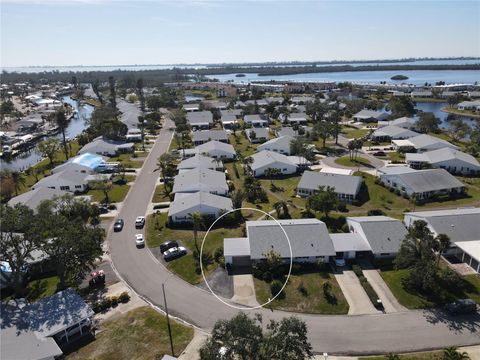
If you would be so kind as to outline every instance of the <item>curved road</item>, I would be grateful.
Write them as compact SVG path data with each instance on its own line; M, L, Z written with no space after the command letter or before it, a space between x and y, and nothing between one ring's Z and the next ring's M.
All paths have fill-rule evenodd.
M139 232L134 226L135 217L145 214L157 182L158 174L155 170L157 158L168 149L172 134L172 123L168 118L156 142L128 194L118 216L126 221L123 231L118 233L110 231L107 239L114 267L124 280L139 294L154 304L163 308L162 283L166 282L167 299L170 312L182 319L203 329L211 329L217 319L233 317L237 311L221 303L211 294L187 283L172 274L152 256L148 249L136 249L134 235ZM315 351L319 353L326 352L341 354L358 354L413 351L451 346L480 344L480 316L450 319L439 313L416 311L408 311L399 313L375 315L353 316L296 315L307 323L309 331L309 338ZM265 319L280 319L291 314L284 312L264 309L260 311Z

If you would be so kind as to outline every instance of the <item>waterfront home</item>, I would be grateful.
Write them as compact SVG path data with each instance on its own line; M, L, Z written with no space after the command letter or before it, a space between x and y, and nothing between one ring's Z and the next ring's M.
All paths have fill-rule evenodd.
M213 114L209 111L200 111L196 112L191 112L187 113L186 117L189 124L193 129L210 129L213 124Z
M379 111L376 111L367 109L363 109L354 115L353 116L354 121L357 122L367 122L365 123L381 121L386 119L388 115Z
M185 159L180 162L177 166L177 171L181 172L194 169L207 169L219 171L223 171L223 164L221 160L210 157L200 154L196 154L193 156Z
M213 140L225 143L229 143L228 136L228 135L225 130L199 130L193 132L192 135L193 142L195 146L197 146Z
M287 135L272 139L258 146L256 150L257 152L265 150L276 152L287 155L290 155L290 146L291 142L295 139L291 136Z
M337 195L339 200L343 202L350 203L356 199L360 191L363 182L362 177L338 174L316 172L314 171L306 171L303 173L297 188L297 195L303 197L307 197L312 195L319 190L320 187L331 187Z
M92 141L93 142L88 143L81 148L78 153L81 154L89 153L112 157L116 156L123 153L129 153L133 152L134 148L134 143L130 142L126 143L126 142L117 141L106 139L100 136Z
M256 128L250 128L245 130L246 135L248 139L251 143L262 143L268 140L269 139L269 135L270 129L267 127L260 127Z
M371 136L371 139L375 141L389 141L393 139L406 139L414 137L420 135L420 134L414 131L405 128L392 125L381 127L374 131Z
M229 188L226 179L225 173L208 169L198 168L182 172L175 176L172 193L176 194L179 193L193 193L201 191L223 196L227 195Z
M408 139L404 139L392 140L392 144L398 149L404 147L413 147L417 152L421 152L435 150L447 147L447 148L456 149L457 151L458 147L445 140L426 134L422 134Z
M35 184L32 187L33 190L43 187L59 190L65 192L85 192L88 188L88 179L89 174L76 171L72 169L66 169L66 170L55 173L49 176L45 177L41 179Z
M265 175L265 171L268 169L277 169L281 175L293 174L297 172L298 166L291 158L285 155L281 154L271 151L264 150L259 152L252 155L253 162L250 167L251 167L254 177L259 177Z
M480 111L480 100L477 100L473 101L464 101L457 104L457 109L460 110L465 110Z
M416 170L403 167L403 171L397 170L394 172L384 172L380 174L379 179L384 185L393 189L406 196L420 200L425 200L436 196L458 194L463 193L465 189L464 184L458 180L444 169L432 169Z
M406 117L402 117L389 121L379 121L378 124L378 128L390 125L392 125L406 129L415 130L416 128L416 124L418 120L416 118Z
M168 212L168 218L171 223L192 223L192 213L199 212L203 216L214 220L219 217L222 213L233 209L232 202L229 198L212 194L207 192L200 191L195 193L176 193L174 201L170 204Z
M427 167L440 168L444 169L451 173L456 174L473 175L480 174L480 164L476 158L469 154L450 148L441 148L441 149L419 153L406 153L406 163L413 168L419 169Z
M315 263L321 261L328 263L329 259L335 255L335 250L326 225L321 221L317 219L293 219L289 220L278 220L282 227L278 226L277 221L271 220L246 221L246 238L224 238L224 253L225 263L230 267L236 268L250 265L265 260L269 253L273 252L279 254L285 264L289 264L291 258L294 263Z
M66 162L62 164L55 167L52 171L53 174L59 172L66 170L70 170L82 173L93 174L97 171L97 168L105 166L107 158L102 156L90 153L84 153L71 158Z
M260 114L254 114L252 115L245 115L244 118L244 122L249 125L256 128L264 127L268 127L268 120L264 115Z

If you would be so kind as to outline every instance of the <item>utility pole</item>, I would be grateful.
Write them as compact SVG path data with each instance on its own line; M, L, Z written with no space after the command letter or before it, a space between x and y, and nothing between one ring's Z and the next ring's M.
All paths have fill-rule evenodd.
M169 318L167 303L166 299L165 288L164 283L162 283L162 288L164 300L164 303L166 315L168 330L170 342L171 352L172 356L175 356L174 352L172 335L171 332L171 328Z

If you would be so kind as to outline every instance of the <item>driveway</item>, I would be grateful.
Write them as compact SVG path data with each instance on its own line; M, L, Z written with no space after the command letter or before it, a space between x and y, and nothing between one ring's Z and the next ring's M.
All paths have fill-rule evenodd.
M256 299L253 276L250 274L245 274L243 275L233 275L234 296L232 297L232 301L242 305L254 307L259 305Z
M378 314L380 313L372 304L365 291L361 285L359 280L355 273L351 270L345 270L342 272L334 274L337 281L349 305L349 309L348 314L351 315L374 314Z
M157 158L168 149L173 133L169 130L173 123L167 120L126 198L119 214L125 221L125 226L122 232L109 231L107 238L114 267L121 278L129 284L142 298L159 307L163 307L162 283L168 282L165 286L167 299L170 313L205 330L210 330L218 319L229 319L239 311L220 303L213 295L174 276L144 248L137 249L134 242L134 235L138 232L134 226L135 217L146 213L158 179L158 172L155 171ZM302 314L295 314L298 318L306 322L314 351L318 353L327 352L337 354L357 354L403 352L453 346L480 344L480 315L452 318L440 312L408 311L388 314L348 316L329 316ZM292 314L287 312L263 309L260 312L267 323L271 319L279 320Z
M388 286L382 278L377 269L372 269L368 270L364 269L363 273L381 300L385 310L388 313L406 311L408 310L399 303L392 293Z

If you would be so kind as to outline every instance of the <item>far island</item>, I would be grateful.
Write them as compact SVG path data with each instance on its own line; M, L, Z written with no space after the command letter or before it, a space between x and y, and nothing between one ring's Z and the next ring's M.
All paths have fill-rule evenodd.
M404 75L395 75L391 77L391 80L405 80L409 79L409 77Z

